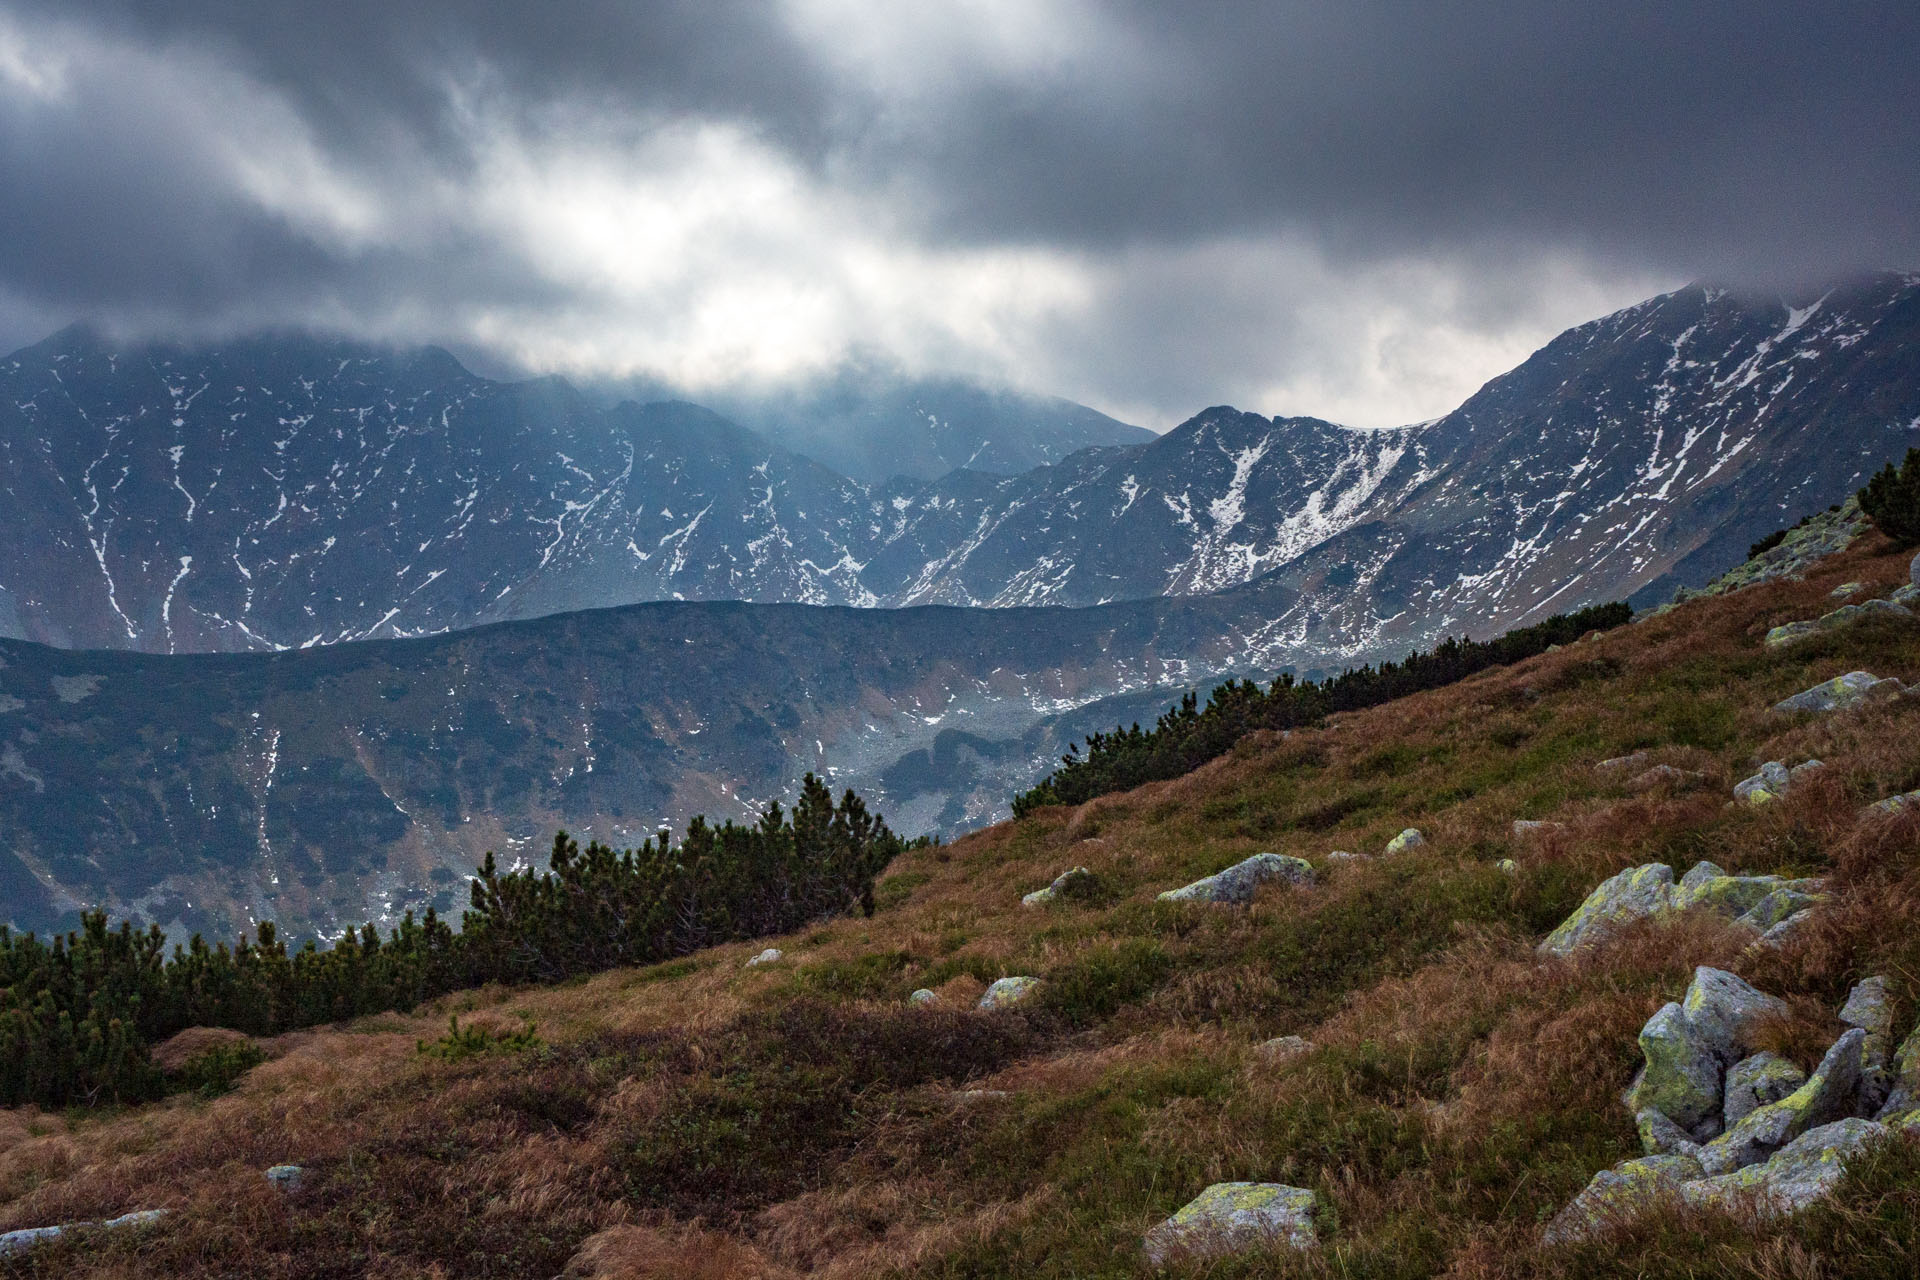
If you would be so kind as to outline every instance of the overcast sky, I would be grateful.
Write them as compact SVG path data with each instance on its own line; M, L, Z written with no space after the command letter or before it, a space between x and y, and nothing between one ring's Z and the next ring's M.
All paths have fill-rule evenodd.
M448 344L530 370L659 376L693 390L804 377L851 358L1056 392L1158 428L1216 402L1375 426L1435 417L1564 327L1698 277L1790 290L1859 268L1920 266L1920 5L1868 3L1269 0L626 0L167 0L0 0L0 347L11 350L77 318L181 337L284 324Z

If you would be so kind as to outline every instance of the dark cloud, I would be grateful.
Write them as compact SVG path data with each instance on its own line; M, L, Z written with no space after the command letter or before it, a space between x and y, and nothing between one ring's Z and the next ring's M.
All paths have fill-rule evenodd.
M26 178L0 185L0 325L24 326L90 312L163 325L317 319L482 343L504 323L583 328L623 306L668 324L672 305L700 306L698 281L613 289L554 268L547 226L502 195L502 182L563 184L564 155L597 156L632 184L606 200L615 213L653 193L670 205L725 178L719 155L746 155L796 210L709 237L716 263L763 255L729 290L777 275L780 254L832 263L895 255L876 275L927 270L927 289L968 273L972 255L1049 255L1080 280L1049 313L994 341L970 338L1006 306L923 341L925 359L960 360L1161 414L1195 398L1196 385L1299 386L1304 361L1362 330L1411 274L1426 279L1427 318L1501 353L1589 300L1692 275L1774 284L1920 260L1920 8L1868 3L1334 3L981 0L906 8L828 0L670 0L532 5L474 0L341 0L325 5L254 0L0 0L0 172ZM871 282L833 303L848 346L915 329L894 287ZM658 158L647 139L704 125L725 128L730 143ZM1541 290L1573 277L1587 283L1556 302ZM1110 344L1154 344L1159 362ZM794 295L820 295L820 281L801 275ZM503 166L503 145L540 163Z

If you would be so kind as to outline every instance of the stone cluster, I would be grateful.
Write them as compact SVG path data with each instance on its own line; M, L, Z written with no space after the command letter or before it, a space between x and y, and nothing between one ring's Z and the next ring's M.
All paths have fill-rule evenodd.
M1672 913L1696 910L1709 910L1759 931L1762 943L1775 944L1802 921L1823 898L1822 882L1816 879L1787 879L1776 875L1732 876L1714 863L1702 861L1676 883L1672 867L1658 862L1623 870L1596 887L1584 902L1538 946L1542 954L1566 957L1597 944L1607 933L1627 924Z
M1681 1000L1665 1005L1649 1019L1638 1036L1645 1064L1623 1097L1635 1120L1645 1154L1599 1173L1549 1226L1546 1238L1553 1243L1584 1239L1652 1204L1677 1202L1700 1207L1749 1206L1764 1216L1797 1212L1831 1191L1843 1175L1846 1160L1897 1129L1920 1128L1920 1030L1893 1049L1893 1023L1884 977L1867 978L1853 989L1839 1016L1850 1028L1836 1040L1810 1075L1754 1043L1756 1030L1770 1018L1786 1015L1787 1005L1728 972L1701 966Z

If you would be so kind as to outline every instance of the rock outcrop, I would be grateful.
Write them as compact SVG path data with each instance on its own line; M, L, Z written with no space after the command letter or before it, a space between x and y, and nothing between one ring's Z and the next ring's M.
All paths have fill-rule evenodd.
M1046 887L1024 895L1021 900L1022 907L1038 907L1057 900L1088 896L1098 886L1098 877L1085 866L1076 866L1060 874Z
M1626 869L1598 885L1585 901L1540 944L1540 953L1567 957L1595 944L1615 928L1677 911L1708 910L1763 932L1763 943L1772 939L1771 930L1824 900L1820 882L1812 879L1789 880L1775 875L1734 876L1711 862L1701 862L1676 884L1671 867L1657 863Z
M1259 886L1278 881L1299 885L1312 884L1313 869L1304 859L1271 853L1259 853L1222 871L1177 889L1163 892L1157 896L1161 901L1200 902L1228 905L1245 905L1251 903Z
M1422 832L1415 828L1407 828L1391 839L1385 847L1384 855L1393 856L1412 849L1424 846L1427 842Z
M1853 671L1819 684L1774 704L1773 711L1827 713L1843 710L1905 692L1905 686L1896 678L1880 678L1866 671Z
M989 1010L1009 1008L1030 999L1039 990L1039 979L1029 976L1012 976L998 979L989 986L978 1003L978 1009Z
M1896 618L1911 621L1915 614L1906 606L1889 599L1875 599L1856 604L1845 605L1816 619L1792 622L1771 628L1764 639L1765 647L1777 648L1811 636L1838 629L1871 618Z
M1318 1199L1312 1191L1280 1184L1231 1182L1214 1184L1145 1236L1143 1246L1148 1263L1158 1268L1174 1261L1198 1261L1277 1244L1305 1250L1318 1244L1314 1221Z

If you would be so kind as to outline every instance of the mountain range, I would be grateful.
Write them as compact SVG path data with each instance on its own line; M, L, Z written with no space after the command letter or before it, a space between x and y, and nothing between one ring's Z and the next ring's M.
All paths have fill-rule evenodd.
M1164 436L1097 443L1024 471L857 479L686 402L599 404L558 378L510 382L477 377L448 355L275 334L206 348L118 345L76 328L0 363L0 635L0 887L16 924L48 928L93 901L177 928L230 932L262 917L311 933L431 901L491 848L521 852L556 823L618 842L694 815L745 816L813 768L862 791L903 831L956 831L991 819L1085 731L1148 717L1185 689L1231 674L1320 673L1462 632L1480 636L1603 599L1655 602L1736 562L1757 537L1841 498L1920 437L1920 276L1883 273L1787 304L1694 285L1567 332L1440 420L1383 431L1211 408ZM1006 400L1009 433L1032 404Z

